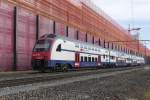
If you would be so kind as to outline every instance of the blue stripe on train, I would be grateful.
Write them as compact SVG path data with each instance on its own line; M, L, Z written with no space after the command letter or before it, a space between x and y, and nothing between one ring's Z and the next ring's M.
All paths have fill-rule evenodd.
M55 66L57 63L62 64L70 64L74 69L75 65L75 61L71 61L59 60L52 60L48 61L48 67L50 68L55 67ZM83 68L89 67L93 68L97 66L97 62L80 62L80 67ZM117 63L112 62L108 63L110 62L101 62L101 65L106 66L110 65L114 65Z
M73 66L75 65L75 61L71 61L59 60L51 60L49 61L48 62L48 67L55 67L55 66L57 63L62 64L69 64Z
M97 66L97 62L80 62L80 66L83 67L96 67Z
M72 65L73 68L75 65L75 61L71 61L59 60L51 60L49 61L48 62L48 67L55 67L55 66L57 63L62 64L68 64ZM97 62L80 62L80 67L96 67L97 66Z

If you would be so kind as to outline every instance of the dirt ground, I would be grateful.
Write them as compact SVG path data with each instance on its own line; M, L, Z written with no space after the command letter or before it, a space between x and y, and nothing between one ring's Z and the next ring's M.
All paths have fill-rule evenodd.
M148 67L146 67L146 68L128 73L111 76L103 78L93 79L84 81L80 81L68 84L61 85L59 86L44 88L40 88L40 89L27 92L21 92L17 94L13 94L5 96L0 97L0 100L150 100L150 68Z

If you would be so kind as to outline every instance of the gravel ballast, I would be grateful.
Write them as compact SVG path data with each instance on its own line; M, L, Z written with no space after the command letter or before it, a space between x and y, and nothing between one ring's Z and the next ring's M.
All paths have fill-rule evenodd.
M138 70L134 70L129 72L106 75L102 74L103 75L86 76L78 78L64 79L65 80L47 82L35 84L31 84L23 86L19 86L15 87L7 88L0 89L0 100L150 100L150 70L147 66L146 68Z

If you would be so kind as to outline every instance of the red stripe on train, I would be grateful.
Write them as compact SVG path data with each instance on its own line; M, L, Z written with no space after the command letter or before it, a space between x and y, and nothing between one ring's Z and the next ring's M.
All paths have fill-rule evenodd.
M40 60L50 60L50 55L51 57L50 52L32 52L32 60L37 60L35 59Z

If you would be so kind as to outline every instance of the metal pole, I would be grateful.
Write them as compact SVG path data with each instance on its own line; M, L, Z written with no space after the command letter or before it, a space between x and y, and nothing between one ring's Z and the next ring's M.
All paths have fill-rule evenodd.
M110 52L109 43L108 41L108 45L109 55L109 67L110 65Z
M68 31L69 31L69 27L67 25L66 27L66 37L68 37L69 36Z
M53 25L53 34L56 34L56 22L54 20Z
M39 15L37 15L36 18L36 40L38 40L39 34Z
M76 34L76 39L79 40L79 31L77 29Z
M13 22L14 20L13 27L13 36L14 34L13 39L13 71L16 71L17 67L17 52L16 48L17 50L16 45L16 40L17 26L17 7L14 7L14 18Z
M146 45L145 48L145 60L146 62L144 63L147 63L146 54Z

